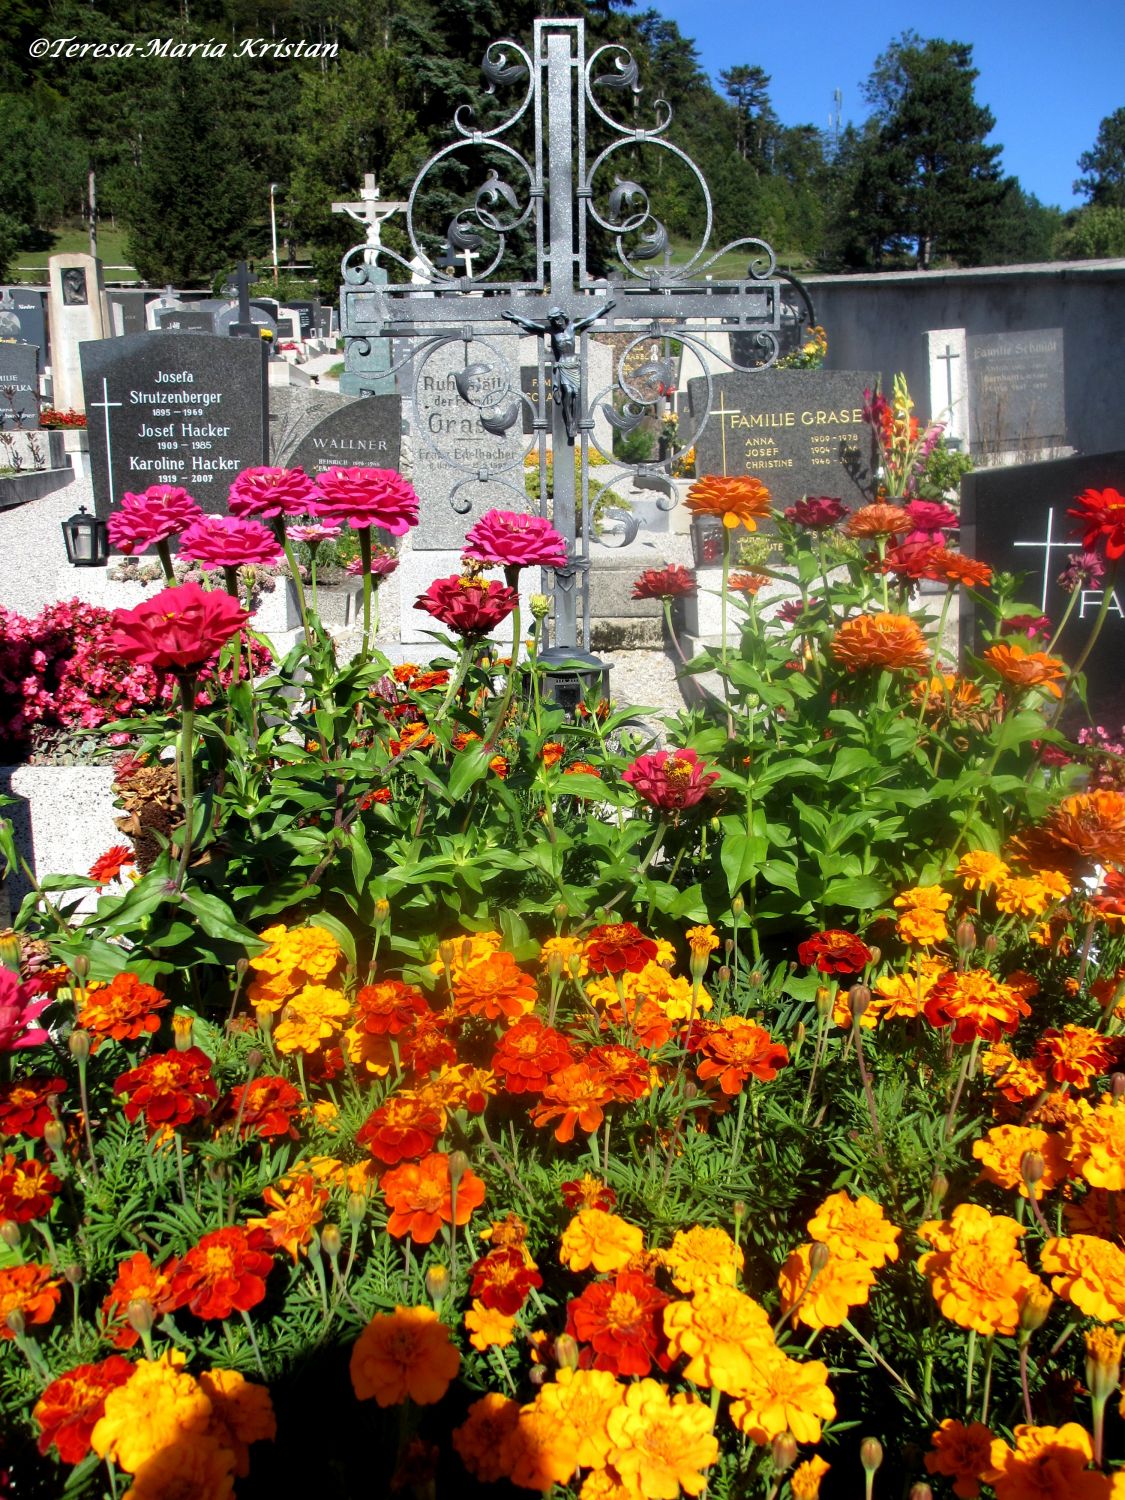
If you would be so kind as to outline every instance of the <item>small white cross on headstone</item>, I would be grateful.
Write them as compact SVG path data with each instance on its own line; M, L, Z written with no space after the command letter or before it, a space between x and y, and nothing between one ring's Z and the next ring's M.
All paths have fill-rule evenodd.
M333 213L343 213L365 226L367 248L364 259L369 264L375 264L380 243L381 224L395 213L408 207L406 202L385 201L380 199L374 174L366 173L359 201L347 202L332 202L331 209Z
M1052 549L1068 553L1079 549L1074 541L1058 540L1054 539L1054 507L1049 507L1047 511L1046 533L1044 539L1037 541L1015 541L1012 546L1030 548L1044 551L1040 610L1045 614L1047 609L1047 601L1052 566L1051 557Z
M102 382L103 388L102 401L90 403L90 410L103 409L105 432L107 476L107 486L112 504L113 473L111 440L109 414L110 408L120 408L124 403L108 401L108 380L103 376Z

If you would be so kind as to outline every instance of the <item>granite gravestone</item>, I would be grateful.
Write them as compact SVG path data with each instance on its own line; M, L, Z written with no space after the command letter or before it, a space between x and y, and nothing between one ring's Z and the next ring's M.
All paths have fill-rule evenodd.
M275 339L277 335L277 324L269 310L260 304L251 303L249 309L249 319L255 328L268 330ZM215 324L215 332L220 335L230 335L232 326L239 322L239 310L237 304L222 307L217 314Z
M34 346L24 343L0 342L0 429L6 430L39 428L37 352Z
M853 508L868 502L871 479L871 439L862 415L865 389L874 388L877 377L869 372L768 370L755 375L722 375L712 378L711 416L701 437L696 440L696 472L700 475L753 475L769 487L775 506L789 506L809 495L834 495ZM706 380L698 377L687 382L693 425L706 399Z
M1043 449L1063 446L1066 442L1063 329L1057 328L1022 332L967 336L970 444L974 453L1035 453Z
M322 420L302 438L285 460L286 467L300 467L312 478L334 467L356 467L398 470L401 451L402 422L400 398L390 396L370 396L350 400Z
M172 309L162 309L156 313L155 323L157 330L163 332L215 334L217 330L216 324L219 312L226 304L214 305L210 302L203 302Z
M41 374L47 364L45 295L35 289L15 287L0 288L0 305L9 316L15 320L16 328L12 334L5 334L4 337L14 336L19 342L37 346L37 369Z
M224 513L229 484L241 469L267 463L268 399L265 372L266 351L258 339L219 339L203 334L149 333L83 344L82 359L96 513L104 519L123 493L140 491L154 483L184 486L207 512Z
M107 292L115 333L122 336L145 332L146 327L146 295L142 289L114 289Z
M82 410L84 400L79 351L83 343L112 337L113 329L104 284L102 261L88 255L76 253L50 256L48 263L50 289L48 303L50 335L53 405L60 410Z
M1032 615L1047 615L1056 626L1062 619L1070 595L1057 582L1073 555L1082 552L1080 536L1067 513L1084 490L1113 488L1125 494L1125 450L1024 465L979 469L962 478L960 545L964 553L987 562L994 570L1024 575L1016 597L1026 603ZM1125 584L1118 582L1110 601L1104 628L1084 669L1088 680L1089 708L1094 720L1115 729L1125 723L1125 680L1120 667L1125 650ZM1091 585L1080 593L1059 643L1059 655L1072 664L1081 654L1105 596L1102 589ZM963 591L962 637L979 653L981 644L968 591ZM1018 636L1011 638L1028 649L1042 649L1042 642L1031 643Z

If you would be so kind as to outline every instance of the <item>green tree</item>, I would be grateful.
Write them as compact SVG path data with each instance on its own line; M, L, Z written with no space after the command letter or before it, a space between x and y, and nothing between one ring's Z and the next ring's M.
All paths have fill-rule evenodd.
M760 66L741 64L720 72L719 81L724 91L732 101L735 116L736 144L740 155L760 167L764 165L768 152L768 143L777 123L769 98L770 77Z
M1111 258L1125 256L1125 206L1091 204L1069 217L1066 225L1055 241L1055 254L1061 259L1071 260Z
M1100 207L1125 208L1125 107L1120 107L1101 121L1093 148L1079 156L1078 166L1085 175L1074 183L1074 191L1084 193L1090 203Z

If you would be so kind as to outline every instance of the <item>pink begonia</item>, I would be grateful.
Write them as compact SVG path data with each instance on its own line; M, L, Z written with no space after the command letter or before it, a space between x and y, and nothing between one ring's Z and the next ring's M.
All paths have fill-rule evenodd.
M419 500L411 484L396 470L353 467L331 469L317 478L321 497L312 509L318 518L345 521L356 530L376 527L396 536L403 535L419 521Z
M552 568L564 568L568 561L566 541L547 519L531 514L491 509L467 533L464 555L474 560L510 568L537 566Z
M178 548L179 556L199 563L208 568L235 568L248 565L274 566L282 562L284 555L282 548L273 532L258 520L230 515L205 515L191 525L181 537Z
M318 486L300 468L292 469L264 466L242 470L230 487L228 509L233 516L252 516L271 521L283 516L298 516L309 512L318 498Z
M160 484L151 486L141 493L124 493L120 509L110 514L107 525L108 540L114 550L127 554L143 550L183 531L203 515L199 505L184 488Z
M49 1033L35 1023L51 1001L50 995L43 992L41 983L36 980L21 982L18 976L6 967L0 965L0 1053L7 1053L22 1048L39 1045L49 1040Z

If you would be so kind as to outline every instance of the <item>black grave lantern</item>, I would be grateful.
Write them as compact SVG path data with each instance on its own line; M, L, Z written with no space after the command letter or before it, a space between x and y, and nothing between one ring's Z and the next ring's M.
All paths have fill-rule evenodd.
M721 518L709 515L694 515L691 520L690 532L694 564L696 568L719 565L722 561L724 546L724 525Z
M555 703L572 717L588 695L596 689L599 703L608 702L609 692L609 673L612 667L596 656L573 648L556 646L540 653L536 661L536 668L542 675L542 696L545 701Z
M80 506L78 512L63 522L62 527L68 562L74 567L105 566L108 560L107 526L105 522L88 513L85 506Z

